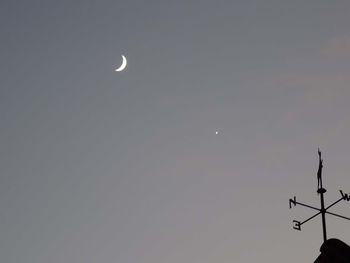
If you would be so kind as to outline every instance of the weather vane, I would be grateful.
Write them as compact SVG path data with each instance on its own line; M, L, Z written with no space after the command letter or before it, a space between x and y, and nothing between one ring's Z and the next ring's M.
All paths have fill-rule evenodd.
M294 204L294 206L299 205L303 206L319 211L309 218L301 222L293 219L293 229L301 231L301 226L312 219L321 214L322 219L323 237L324 241L328 240L327 239L326 222L326 214L328 214L345 219L350 220L350 218L330 212L327 210L339 202L343 200L350 201L350 194L345 193L340 189L341 198L325 208L324 197L325 192L326 194L326 190L323 186L322 181L322 175L323 161L321 156L321 152L318 148L319 164L317 175L318 184L317 185L317 194L320 195L321 208L318 208L298 202L296 201L296 197L289 199L289 208L291 209Z

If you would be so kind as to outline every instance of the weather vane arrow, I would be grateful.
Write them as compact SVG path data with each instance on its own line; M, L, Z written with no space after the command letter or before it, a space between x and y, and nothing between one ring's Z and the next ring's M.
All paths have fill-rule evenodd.
M314 207L297 201L295 196L291 199L289 199L289 208L295 207L296 205L300 205L317 211L317 213L307 219L303 221L293 220L293 229L301 231L301 226L307 222L311 220L321 214L322 220L323 238L325 242L327 240L326 221L326 214L332 215L338 217L345 219L350 220L350 218L334 213L328 211L328 209L332 207L339 202L343 200L346 201L350 201L350 194L345 193L340 189L341 198L325 208L324 197L324 193L325 195L327 189L323 188L322 179L323 160L322 158L320 149L318 149L319 163L317 174L317 194L320 195L321 208Z

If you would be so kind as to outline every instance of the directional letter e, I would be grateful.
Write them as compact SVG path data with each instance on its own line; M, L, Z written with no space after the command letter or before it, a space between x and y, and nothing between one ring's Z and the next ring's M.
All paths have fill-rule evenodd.
M298 220L293 220L293 225L294 223L293 228L293 229L301 231L301 222L297 221Z

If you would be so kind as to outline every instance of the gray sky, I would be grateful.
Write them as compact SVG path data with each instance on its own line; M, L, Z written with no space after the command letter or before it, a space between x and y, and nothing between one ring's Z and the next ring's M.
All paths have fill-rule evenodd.
M325 197L328 204L340 198L339 188L350 193L349 161L350 107L350 1L271 1L138 1L134 0L122 1L5 1L0 5L0 28L1 38L0 61L1 82L0 95L0 210L0 261L8 263L79 263L190 263L313 262L317 256L322 237L320 217L305 224L301 233L292 229L292 219L302 220L312 215L314 211L301 207L289 210L287 200L295 195L299 201L318 206L316 171L318 165L317 146L324 152L324 184L328 191ZM350 222L336 218L327 217L328 235L350 243ZM331 210L350 217L350 204L344 201ZM129 59L128 67L121 74L113 71L120 64L122 53Z

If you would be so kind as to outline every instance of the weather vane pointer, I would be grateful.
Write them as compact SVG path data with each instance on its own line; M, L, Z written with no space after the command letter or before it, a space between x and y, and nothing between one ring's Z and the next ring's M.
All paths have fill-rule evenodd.
M339 202L343 200L346 201L350 201L350 194L345 193L340 189L341 198L325 208L324 197L324 193L325 195L327 189L323 188L322 179L322 174L323 162L320 149L318 149L319 165L317 175L317 192L320 196L321 208L314 207L306 204L301 203L296 201L296 196L293 197L293 199L289 199L289 206L290 210L293 206L300 205L318 211L318 212L309 218L301 222L302 221L293 220L293 229L301 231L301 226L305 223L311 220L321 214L322 219L323 239L325 242L327 239L326 218L326 214L328 214L345 219L350 220L350 218L334 213L328 211L328 209L332 207Z

